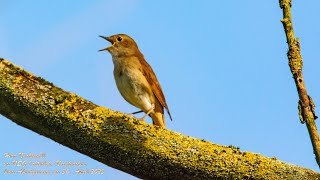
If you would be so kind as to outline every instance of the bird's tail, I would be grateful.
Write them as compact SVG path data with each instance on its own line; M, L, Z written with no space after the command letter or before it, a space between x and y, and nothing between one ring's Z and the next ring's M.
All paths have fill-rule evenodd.
M152 117L153 124L162 128L165 128L166 127L165 123L164 114L164 110L161 104L160 103L156 103L155 107L154 112L150 113L151 119Z

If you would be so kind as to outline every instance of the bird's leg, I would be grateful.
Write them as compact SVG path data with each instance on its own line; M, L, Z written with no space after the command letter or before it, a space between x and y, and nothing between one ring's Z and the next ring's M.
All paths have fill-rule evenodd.
M137 112L130 113L130 115L141 113L144 111L141 110L139 111L135 111Z
M141 121L145 121L144 120L154 109L154 107L153 107L141 118L140 119Z
M135 117L132 115L137 114L143 112L142 110L139 111L127 114L128 116L133 117Z

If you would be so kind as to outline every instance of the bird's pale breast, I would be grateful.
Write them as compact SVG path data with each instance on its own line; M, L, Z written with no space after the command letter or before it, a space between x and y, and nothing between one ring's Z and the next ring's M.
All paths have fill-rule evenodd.
M150 86L143 74L141 70L141 64L136 57L127 57L123 59L113 59L114 63L114 75L117 87L120 93L124 98L127 101L131 104L142 110L146 112L151 109L154 105L154 96ZM118 61L123 61L119 64Z

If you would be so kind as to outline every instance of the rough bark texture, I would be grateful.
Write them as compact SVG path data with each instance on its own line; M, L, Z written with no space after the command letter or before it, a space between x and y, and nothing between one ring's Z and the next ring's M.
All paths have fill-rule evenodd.
M141 178L150 179L273 179L319 179L319 174L313 171L293 165L287 164L274 158L269 158L249 152L241 152L238 148L221 146L164 129L157 129L150 125L122 114L94 104L74 94L65 91L44 80L29 73L0 58L0 113L14 122L75 150L101 162L107 165Z
M281 21L283 24L286 35L289 48L287 55L288 55L289 65L291 71L294 79L299 96L298 108L299 110L299 116L301 123L306 123L307 128L309 133L317 163L320 168L320 141L317 128L314 120L318 118L315 114L315 105L311 97L307 93L302 72L303 63L301 54L300 53L300 44L298 38L294 38L294 33L292 24L292 20L290 11L291 7L291 0L280 0L280 6L283 11L283 18Z

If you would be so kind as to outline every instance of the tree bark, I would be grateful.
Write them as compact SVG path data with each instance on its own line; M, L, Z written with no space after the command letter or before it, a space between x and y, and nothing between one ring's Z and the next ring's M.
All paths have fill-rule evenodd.
M294 33L293 29L291 13L290 14L291 4L292 4L291 0L279 0L280 7L283 11L283 18L281 21L283 24L286 35L288 45L289 49L287 55L288 55L289 65L292 74L295 82L299 97L298 107L299 111L299 116L301 123L306 123L310 138L312 143L315 156L319 167L320 167L320 141L317 128L315 121L318 118L315 114L315 105L311 97L307 93L302 72L303 63L301 54L300 53L300 46L299 39L294 37Z
M121 113L96 105L72 93L64 91L43 79L27 72L5 60L0 58L0 113L19 125L31 130L114 168L118 169L140 178L149 179L314 179L319 178L319 174L313 171L293 165L287 164L274 158L268 158L261 155L248 152L242 152L236 147L227 147L214 144L165 129L158 129L151 125L145 123Z

